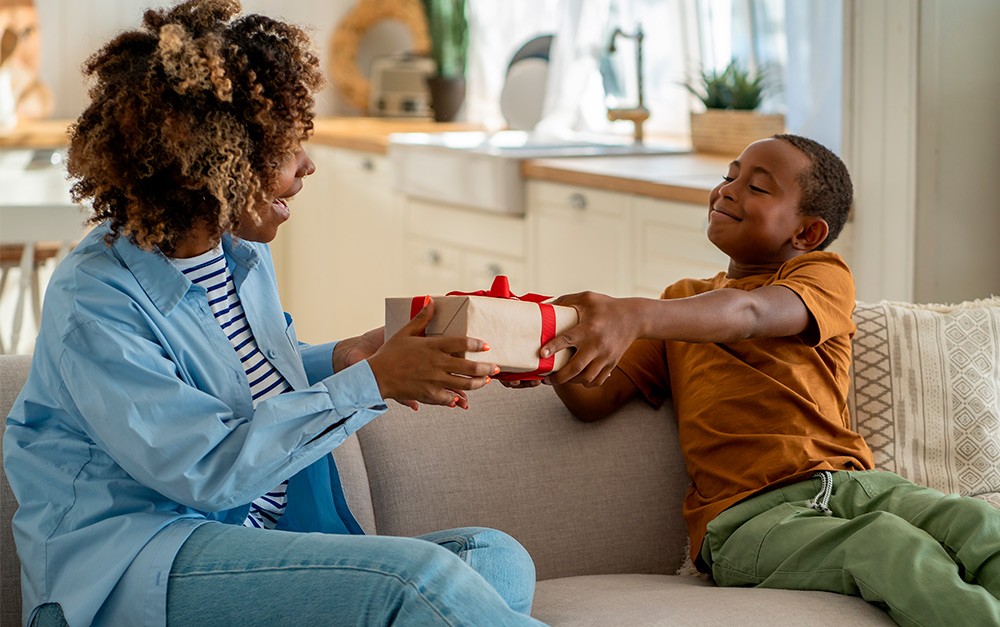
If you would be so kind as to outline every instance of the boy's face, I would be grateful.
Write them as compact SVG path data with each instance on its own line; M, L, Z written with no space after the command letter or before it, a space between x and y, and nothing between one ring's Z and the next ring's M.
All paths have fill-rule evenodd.
M247 215L242 218L237 235L244 240L267 243L275 238L279 226L290 218L290 209L287 201L302 189L304 177L312 174L315 170L315 165L301 146L295 154L278 166L278 173L276 185L269 195L270 201L256 207L257 213L261 220L260 224L256 224L252 217Z
M798 176L812 165L809 157L786 141L772 138L751 143L729 167L724 179L710 194L709 206L708 239L731 258L731 266L759 269L777 266L805 251L798 238L807 224L817 219L801 215L799 209L802 191Z

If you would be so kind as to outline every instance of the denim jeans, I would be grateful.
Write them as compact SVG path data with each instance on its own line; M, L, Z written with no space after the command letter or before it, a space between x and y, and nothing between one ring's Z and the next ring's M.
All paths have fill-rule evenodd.
M904 626L1000 626L1000 512L984 501L918 486L892 473L876 471L833 472L833 490L828 502L829 515L810 506L810 501L821 492L821 479L815 478L765 492L730 507L711 522L700 555L719 585L829 591L858 596L885 609L896 622Z
M196 528L175 557L169 578L167 598L167 625L270 625L482 625L499 626L542 625L529 617L535 582L534 564L525 549L508 534L488 528L462 528L436 532L415 538L299 533L257 529L211 522ZM64 625L58 604L44 605L36 617L37 625Z

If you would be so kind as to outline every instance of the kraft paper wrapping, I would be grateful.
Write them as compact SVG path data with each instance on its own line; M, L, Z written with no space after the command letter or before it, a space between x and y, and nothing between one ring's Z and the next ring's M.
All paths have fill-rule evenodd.
M497 363L502 373L518 373L531 372L539 367L538 352L541 346L542 318L539 303L518 300L480 296L434 296L435 314L426 331L426 335L465 336L483 340L489 344L490 350L486 352L470 352L463 355L468 360ZM385 338L388 338L410 321L412 298L386 298ZM553 306L556 323L556 335L576 324L579 318L573 307ZM555 372L569 360L572 351L563 350L556 354L551 372Z

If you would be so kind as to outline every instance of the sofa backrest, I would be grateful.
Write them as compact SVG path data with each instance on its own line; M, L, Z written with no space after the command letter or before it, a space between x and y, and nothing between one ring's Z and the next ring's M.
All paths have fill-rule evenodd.
M0 626L4 627L21 625L20 564L17 557L12 534L11 520L17 505L4 473L0 470ZM0 459L2 459L2 442L7 416L13 403L23 384L29 370L31 357L19 355L0 355Z
M416 412L395 404L388 413L357 432L366 467L377 529L380 534L411 536L439 529L463 526L486 526L503 530L518 539L534 558L538 579L621 572L673 574L684 561L687 535L680 508L689 483L677 442L676 425L669 407L656 411L641 401L633 401L605 420L587 424L572 418L550 386L519 390L506 389L496 382L469 394L469 411L424 405Z

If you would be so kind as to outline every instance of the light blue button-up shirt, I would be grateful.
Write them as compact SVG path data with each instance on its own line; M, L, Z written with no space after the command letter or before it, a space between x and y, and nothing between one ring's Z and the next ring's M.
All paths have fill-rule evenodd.
M150 625L165 625L167 576L179 547L196 526L212 520L241 525L252 500L289 477L289 504L278 528L337 533L362 533L346 505L330 450L387 409L366 361L333 374L331 344L308 347L297 343L290 317L281 310L268 246L224 237L223 245L248 321L261 349L294 389L253 406L247 379L235 352L210 311L204 289L191 283L163 255L143 251L121 237L111 248L102 241L107 228L98 226L56 269L47 289L43 318L28 379L7 420L3 447L5 472L20 506L12 523L21 564L25 621L40 603L59 602L70 625L121 621L123 612Z

